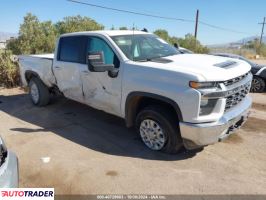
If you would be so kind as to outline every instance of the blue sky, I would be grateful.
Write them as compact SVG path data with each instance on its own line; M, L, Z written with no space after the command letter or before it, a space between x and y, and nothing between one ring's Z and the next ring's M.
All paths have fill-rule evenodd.
M211 24L247 33L241 34L218 30L201 25L199 25L198 39L204 44L217 44L235 41L249 36L260 35L261 27L258 23L262 21L264 16L266 16L266 0L145 0L136 0L132 1L126 0L80 0L85 2L123 9L171 17L190 19L194 20L196 10L200 9L200 20ZM110 11L92 7L71 3L65 0L1 0L0 6L1 10L0 15L0 31L5 32L18 33L19 27L27 11L37 15L40 20L51 20L55 22L66 16L76 15L87 16L92 18L104 25L106 29L110 29L112 25L116 27L125 26L131 27L134 23L138 28L146 27L150 32L160 28L166 29L172 35L182 37L187 33L194 33L194 23L165 20Z

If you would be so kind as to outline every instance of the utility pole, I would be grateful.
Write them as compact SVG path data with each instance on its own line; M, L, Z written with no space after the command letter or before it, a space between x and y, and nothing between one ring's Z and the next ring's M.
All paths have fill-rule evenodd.
M262 28L260 40L260 44L261 46L262 42L264 31L264 26L266 23L266 17L264 17L263 23L258 23L261 24L262 24Z
M199 14L199 10L197 9L196 15L195 28L195 32L194 36L197 40L198 25Z

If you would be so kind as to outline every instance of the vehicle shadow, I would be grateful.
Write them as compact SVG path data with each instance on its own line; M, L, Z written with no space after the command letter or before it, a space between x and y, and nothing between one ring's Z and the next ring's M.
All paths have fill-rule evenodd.
M52 132L60 136L85 147L96 151L112 155L122 156L154 160L162 160L166 161L181 160L191 158L197 154L201 150L191 151L182 150L179 154L174 155L170 155L159 152L155 152L150 150L142 143L140 138L133 129L127 129L123 119L114 116L101 111L96 110L87 106L62 97L53 97L51 103L45 107L37 107L32 104L27 94L18 94L20 95L6 96L0 96L0 110L1 110L10 115L19 119L38 126L39 127L34 129L22 127L10 128L17 134L23 134Z

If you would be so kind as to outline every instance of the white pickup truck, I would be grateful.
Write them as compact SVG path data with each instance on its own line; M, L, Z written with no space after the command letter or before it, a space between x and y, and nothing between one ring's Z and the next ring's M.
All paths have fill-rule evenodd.
M169 153L176 153L183 145L188 149L194 149L223 140L246 121L252 101L248 95L250 89L252 77L249 64L244 61L216 56L192 54L182 54L173 47L153 34L139 31L96 31L65 34L60 37L56 47L55 54L19 56L21 78L24 85L30 88L29 92L33 103L39 106L48 105L50 93L57 90L65 95L63 96L125 119L127 127L135 126L145 144L152 150L159 150Z

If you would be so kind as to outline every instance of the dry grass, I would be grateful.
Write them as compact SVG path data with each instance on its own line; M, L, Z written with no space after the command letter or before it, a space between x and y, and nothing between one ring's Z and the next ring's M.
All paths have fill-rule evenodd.
M18 63L12 59L13 57L13 56L10 51L1 51L0 54L0 86L5 87L14 87L19 85L19 70Z

